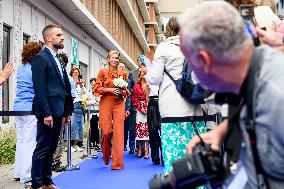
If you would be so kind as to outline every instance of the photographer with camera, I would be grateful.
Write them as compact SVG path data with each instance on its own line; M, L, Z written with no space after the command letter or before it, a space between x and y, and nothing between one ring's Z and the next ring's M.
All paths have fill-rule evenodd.
M265 45L255 48L251 39L247 33L244 26L243 21L236 9L227 2L219 1L209 1L193 6L183 14L180 21L181 29L181 47L183 52L188 59L191 67L200 81L200 84L213 91L220 92L232 93L240 97L239 107L240 111L239 124L241 131L242 142L240 158L238 164L238 170L232 182L228 184L228 188L249 189L255 189L264 188L277 189L284 188L284 153L283 149L284 137L284 130L282 126L284 117L284 69L283 64L284 58L283 54ZM213 130L201 136L205 143L211 143L211 151L219 151L220 146L232 129L228 125L228 121L226 120ZM194 137L189 143L187 149L188 154L191 154L196 146L201 142L200 138Z

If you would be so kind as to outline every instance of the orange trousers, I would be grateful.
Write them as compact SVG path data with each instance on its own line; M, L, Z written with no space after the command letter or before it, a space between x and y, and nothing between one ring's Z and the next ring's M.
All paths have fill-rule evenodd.
M102 131L102 150L104 163L108 165L111 157L111 151L112 153L112 169L118 170L124 168L123 156L124 144L124 130L125 108L125 103L123 99L119 98L119 99L112 96L103 96L100 101L99 108L99 124Z

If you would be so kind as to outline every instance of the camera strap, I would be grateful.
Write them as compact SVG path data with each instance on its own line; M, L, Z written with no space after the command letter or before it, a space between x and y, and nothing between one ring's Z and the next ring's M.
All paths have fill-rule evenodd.
M248 133L250 141L251 148L254 161L256 172L258 188L261 189L270 189L269 184L267 180L266 174L261 164L259 156L257 149L256 127L255 118L255 102L253 101L255 96L254 94L254 90L256 85L256 80L258 79L262 62L262 55L260 50L258 49L254 49L250 66L246 83L246 96L247 112L247 116L246 129Z

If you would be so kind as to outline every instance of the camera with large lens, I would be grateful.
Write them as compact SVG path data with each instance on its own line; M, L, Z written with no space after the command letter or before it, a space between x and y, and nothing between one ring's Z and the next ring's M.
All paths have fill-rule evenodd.
M219 187L222 183L225 177L224 172L224 168L222 159L220 153L212 152L210 144L205 144L203 143L196 147L191 155L187 155L186 157L179 159L172 163L173 171L169 175L165 176L160 175L155 175L153 179L149 182L150 189L195 189L196 187L208 184L213 188Z

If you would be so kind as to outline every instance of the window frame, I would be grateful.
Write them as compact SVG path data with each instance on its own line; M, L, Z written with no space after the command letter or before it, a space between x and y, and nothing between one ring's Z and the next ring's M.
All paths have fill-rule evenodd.
M11 48L11 27L10 27L7 25L3 24L3 37L2 56L2 68L3 70L10 58ZM9 99L10 92L9 91L9 78L2 86L2 94L1 99L2 97L2 102L1 107L2 105L2 111L8 111L10 106ZM2 123L5 124L9 122L9 116L2 116ZM6 46L6 50L5 48Z

